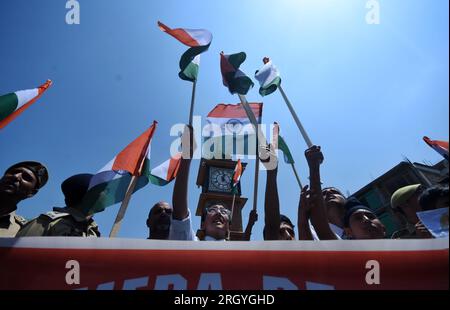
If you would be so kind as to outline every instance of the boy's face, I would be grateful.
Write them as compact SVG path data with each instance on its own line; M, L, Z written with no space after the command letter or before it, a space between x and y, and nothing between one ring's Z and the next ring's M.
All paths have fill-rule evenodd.
M351 216L349 222L350 227L346 229L347 235L356 239L381 239L385 238L386 230L385 232L385 227L377 217L375 214L367 210L361 209L354 212Z

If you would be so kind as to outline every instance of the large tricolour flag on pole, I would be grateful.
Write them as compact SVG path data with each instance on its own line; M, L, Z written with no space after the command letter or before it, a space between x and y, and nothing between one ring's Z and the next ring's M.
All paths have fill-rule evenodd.
M52 84L51 80L47 80L47 82L37 88L33 89L19 91L1 96L0 97L0 129L4 128L7 125L23 112L37 100Z
M158 186L164 186L168 184L173 181L176 177L178 172L181 160L182 153L178 153L173 157L166 161L162 164L151 170L151 173L149 177L151 183Z
M429 138L425 136L423 139L428 145L441 155L446 159L449 160L449 143L448 141L444 141L432 140Z
M272 63L269 58L265 57L263 61L265 65L259 70L255 72L255 78L259 81L260 85L259 93L263 96L267 96L276 91L279 86L281 82L280 74L278 70Z
M180 60L180 70L179 76L181 79L193 82L197 80L200 60L200 54L208 50L212 40L212 34L208 30L202 29L188 29L180 28L172 29L158 21L158 25L161 30L172 36L185 45L191 47L182 56Z
M148 129L140 136L126 147L93 177L90 183L88 191L84 199L84 210L86 214L93 214L103 211L106 207L111 206L124 200L129 185L133 176L139 177L137 184L134 191L135 192L148 184L149 180L150 170L149 172L150 146L152 138L158 122L154 122L152 126Z
M241 104L218 104L208 115L206 120L208 124L203 131L210 134L203 146L203 154L210 158L223 158L223 155L229 156L233 154L244 155L255 155L256 150L256 136L254 128L247 116L245 111ZM263 103L248 103L258 123L260 123L262 118ZM208 154L214 154L214 156L208 156ZM253 141L255 145L251 145Z
M250 89L255 85L250 78L243 72L239 69L241 65L246 59L246 54L243 52L229 55L225 55L222 51L221 56L221 60L220 64L224 87L225 86L228 88L231 94L235 94L246 95Z

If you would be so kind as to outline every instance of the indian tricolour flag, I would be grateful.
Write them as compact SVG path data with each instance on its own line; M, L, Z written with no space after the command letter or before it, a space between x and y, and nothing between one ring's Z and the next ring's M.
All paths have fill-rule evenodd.
M266 96L276 91L279 86L281 82L280 74L278 70L272 63L269 58L265 57L263 61L264 65L260 70L256 71L255 76L259 83L260 83L260 87L259 92L262 96Z
M208 50L212 40L212 34L208 30L202 29L191 29L179 28L173 29L158 21L158 25L160 29L173 37L185 45L191 47L182 56L180 60L180 71L179 75L181 79L191 81L193 82L197 80L200 60L200 54Z
M223 158L223 154L228 158L231 154L244 155L256 155L256 135L253 126L248 118L246 113L241 104L219 104L209 113L206 119L207 124L203 131L209 134L203 145L203 154L208 158ZM258 123L261 123L263 103L248 103Z
M37 88L33 89L19 91L1 96L0 97L0 129L4 128L7 125L11 122L29 107L52 85L51 81L47 79L47 82Z
M133 176L138 178L137 184L134 190L134 192L146 186L149 182L150 170L149 172L150 147L151 141L157 124L155 121L152 126L124 149L115 157L93 177L90 183L88 191L83 202L84 212L87 214L94 214L102 211L107 207L123 201Z
M183 153L179 153L174 156L162 164L151 170L151 173L149 177L151 183L158 186L164 186L168 184L173 181L176 177L178 172L181 160L182 154Z
M243 72L240 69L241 64L246 60L246 54L243 52L227 55L222 52L220 53L221 59L220 64L223 82L223 85L227 87L231 94L235 94L246 95L250 89L255 85L250 78Z

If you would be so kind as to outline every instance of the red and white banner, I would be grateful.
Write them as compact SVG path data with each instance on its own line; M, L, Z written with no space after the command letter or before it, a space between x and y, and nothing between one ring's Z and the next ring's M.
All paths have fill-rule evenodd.
M181 290L214 289L220 290L329 289L431 289L449 289L449 239L413 240L339 241L295 241L241 242L191 242L115 239L53 238L34 238L0 239L0 290L17 289L47 290L52 289L87 289L91 290L108 289L124 290L133 289Z

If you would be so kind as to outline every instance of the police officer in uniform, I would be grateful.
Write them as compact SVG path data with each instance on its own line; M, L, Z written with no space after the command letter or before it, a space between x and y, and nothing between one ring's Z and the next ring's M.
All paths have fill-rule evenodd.
M45 166L38 162L30 161L18 163L7 169L4 175L0 180L0 237L14 237L21 227L25 225L27 221L22 217L16 214L17 204L21 201L33 197L46 183L48 179L48 173Z
M85 237L100 237L100 233L97 225L94 221L91 215L87 215L83 207L83 199L88 189L92 174L81 174L70 177L61 184L61 188L65 198L66 207L62 208L55 207L53 211L42 214L37 218L31 221L26 225L17 233L16 237L47 236L62 236Z

